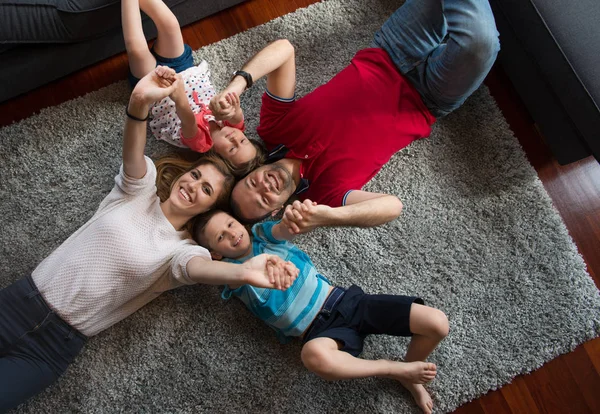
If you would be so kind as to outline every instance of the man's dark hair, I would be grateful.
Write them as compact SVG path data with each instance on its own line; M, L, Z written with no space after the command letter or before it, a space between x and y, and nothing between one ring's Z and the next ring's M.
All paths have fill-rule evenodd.
M230 197L230 208L232 213L235 217L237 219L243 224L253 224L263 220L271 215L271 212L269 212L263 216L255 219L248 218L243 215L239 203L235 201L233 197Z

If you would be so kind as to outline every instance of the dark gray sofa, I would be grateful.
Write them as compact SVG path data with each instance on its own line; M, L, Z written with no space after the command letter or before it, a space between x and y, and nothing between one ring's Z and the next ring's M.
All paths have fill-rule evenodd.
M593 154L600 161L600 0L490 0L500 34L502 49L498 59L514 85L559 163L566 164Z
M125 50L121 31L120 8L120 0L0 0L0 62L1 67L0 88L0 103L121 52ZM183 26L239 3L245 0L164 0ZM144 15L144 29L148 39L156 37L156 30L152 22Z

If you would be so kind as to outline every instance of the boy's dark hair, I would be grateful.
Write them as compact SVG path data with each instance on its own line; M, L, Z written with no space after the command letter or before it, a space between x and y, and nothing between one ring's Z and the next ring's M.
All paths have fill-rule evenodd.
M201 246L205 248L209 249L208 244L204 236L204 233L206 226L212 217L218 213L224 212L221 210L217 209L213 209L201 214L200 214L193 219L193 223L191 233L193 240Z

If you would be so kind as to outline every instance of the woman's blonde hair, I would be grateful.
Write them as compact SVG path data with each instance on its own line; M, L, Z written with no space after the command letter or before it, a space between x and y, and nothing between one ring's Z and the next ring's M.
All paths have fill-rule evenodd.
M186 158L182 155L171 155L159 158L155 163L157 171L156 185L157 187L157 194L162 203L169 198L171 191L173 185L182 175L195 168L202 165L213 165L224 177L223 188L215 203L211 208L216 208L223 209L228 207L229 199L232 190L235 183L235 179L231 170L225 161L218 155L206 153L201 155L194 160Z

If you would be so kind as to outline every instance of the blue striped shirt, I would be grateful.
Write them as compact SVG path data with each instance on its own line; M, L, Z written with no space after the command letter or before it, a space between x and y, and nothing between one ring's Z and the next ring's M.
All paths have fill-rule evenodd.
M327 297L331 285L327 278L317 273L315 267L306 253L290 242L277 240L272 236L272 228L278 222L270 221L262 223L255 224L252 229L253 238L252 243L252 253L240 259L224 259L229 262L240 263L254 256L264 253L276 255L287 261L291 261L299 270L299 274L292 286L285 291L243 285L236 289L230 289L227 285L221 294L224 299L228 299L233 295L241 299L250 311L274 329L282 343L288 342L290 337L300 336L312 322L320 310Z

